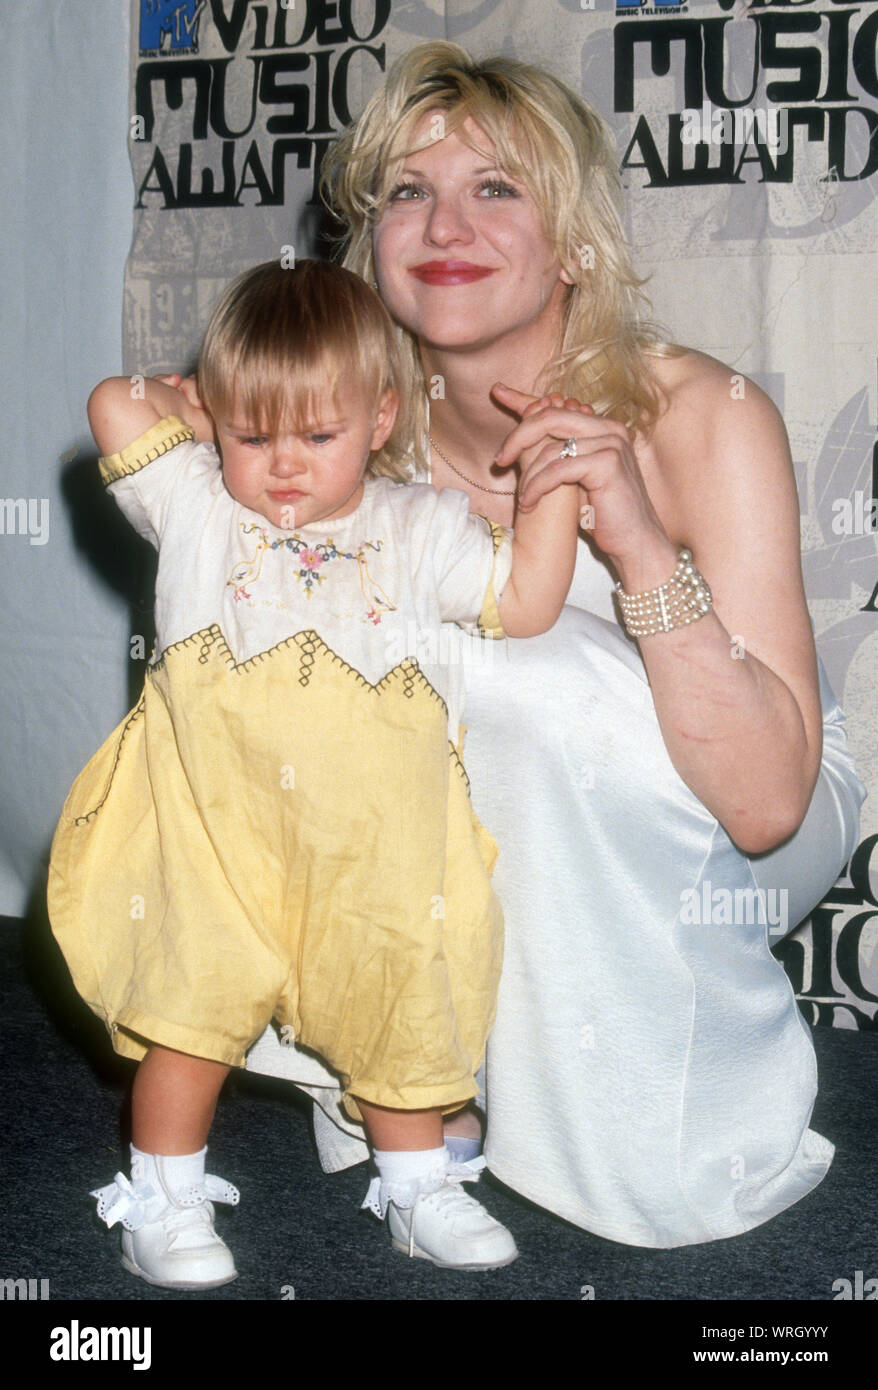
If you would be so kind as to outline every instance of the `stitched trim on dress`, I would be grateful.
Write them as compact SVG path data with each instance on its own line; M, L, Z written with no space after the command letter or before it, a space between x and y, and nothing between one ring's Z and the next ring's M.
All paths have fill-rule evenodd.
M482 516L482 519L485 520L490 529L494 556L497 554L503 541L506 537L506 532L505 528L487 518Z
M492 541L494 565L476 625L477 634L483 639L500 640L505 638L506 634L500 621L499 606L494 590L494 574L496 567L496 558L503 542L507 537L506 529L481 514L476 513L480 520L484 521L489 528Z
M449 754L453 764L458 772L462 777L466 787L467 795L471 797L471 786L469 777L461 757L454 743L449 738Z
M103 486L108 486L124 477L132 475L174 448L181 443L194 439L194 429L177 416L167 416L119 452L98 459Z
M109 795L116 768L118 764L122 745L130 729L136 720L144 712L145 697L142 693L140 699L125 722L121 732L106 789L103 796L97 805L86 815L74 818L73 825L78 826L86 824L95 817L107 799Z
M289 645L297 645L303 654L311 657L303 684L307 684L315 651L319 649L337 665L341 666L366 690L377 695L382 686L388 685L397 671L404 676L404 693L411 699L416 686L433 698L448 716L447 703L428 680L415 659L407 657L374 685L335 652L312 630L303 631L244 662L236 662L217 623L167 647L158 659L148 667L147 678L165 665L167 654L196 642L203 643L198 662L206 664L213 646L220 648L226 665L235 673L244 673ZM73 819L73 826L82 826L94 819L108 798L124 741L135 722L145 711L145 693L143 693L123 725L104 795L91 811ZM466 785L467 795L471 795L470 779L458 750L449 737L448 744L449 758Z
M236 663L233 655L218 624L214 624L209 627L201 630L166 647L158 658L147 667L147 676L165 667L167 654L192 644L199 641L203 644L198 659L200 664L206 664L212 647L217 644L222 650L226 664L235 669Z
M225 663L235 674L245 673L289 646L297 646L301 652L300 683L307 684L317 651L330 659L334 665L340 666L368 691L378 694L384 686L388 686L397 673L401 673L404 681L404 694L411 699L416 688L421 689L438 703L448 716L447 703L426 677L415 658L406 657L374 684L333 650L314 629L303 630L240 663L234 658L219 624L212 625L166 647L159 658L148 667L147 677L165 666L168 654L198 641L202 644L199 660L200 664L206 664L213 648L218 648Z

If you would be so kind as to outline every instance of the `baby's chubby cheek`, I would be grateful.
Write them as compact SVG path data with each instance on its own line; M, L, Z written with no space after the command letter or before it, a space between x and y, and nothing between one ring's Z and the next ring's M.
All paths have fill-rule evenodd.
M233 499L244 505L250 505L249 499L253 497L255 489L255 480L252 475L252 470L242 466L240 462L226 456L221 459L221 475L227 492L231 495Z

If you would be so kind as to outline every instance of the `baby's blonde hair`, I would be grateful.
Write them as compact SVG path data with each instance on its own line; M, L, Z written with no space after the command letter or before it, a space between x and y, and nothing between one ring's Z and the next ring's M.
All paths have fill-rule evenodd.
M659 415L663 397L643 354L673 356L683 350L665 341L648 316L649 307L631 263L619 216L620 186L611 132L596 111L553 76L533 66L499 56L478 63L456 44L436 41L417 45L398 60L360 118L329 151L322 170L324 197L344 228L344 264L372 282L375 278L371 236L405 157L435 142L435 129L416 145L415 130L428 114L442 114L441 135L452 133L469 117L495 145L499 166L527 187L541 212L545 234L571 280L557 353L540 374L539 389L574 396L632 427L647 430ZM426 407L420 361L414 337L402 328L409 391L418 414L414 444L419 456L425 430Z
M402 480L408 478L408 441L413 427L405 391L405 374L397 332L377 294L355 273L329 262L300 260L293 269L271 261L244 272L227 287L213 313L204 337L197 372L198 387L205 407L214 418L236 414L254 431L272 433L288 419L298 427L311 420L324 403L338 404L355 392L375 407L389 389L401 399L396 424L387 443L371 457L366 472Z

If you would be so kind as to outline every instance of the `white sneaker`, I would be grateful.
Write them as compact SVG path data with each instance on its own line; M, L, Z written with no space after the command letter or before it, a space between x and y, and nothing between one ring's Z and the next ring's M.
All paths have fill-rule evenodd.
M236 1205L240 1197L235 1187L212 1175L204 1175L202 1162L200 1179L183 1186L173 1180L180 1160L150 1155L138 1155L138 1163L133 1165L134 1182L117 1173L114 1183L92 1193L98 1200L98 1213L108 1226L122 1222L122 1266L154 1286L183 1290L216 1288L238 1277L232 1254L214 1228L214 1205L210 1199Z
M475 1199L464 1192L457 1181L449 1179L436 1191L418 1196L411 1208L399 1207L391 1201L386 1208L393 1247L415 1258L427 1259L439 1267L465 1269L476 1271L500 1267L512 1263L519 1254L511 1233L491 1216Z
M179 1290L207 1289L224 1285L238 1277L231 1250L213 1229L214 1206L207 1200L202 1205L186 1208L170 1205L165 1216L134 1231L122 1230L122 1264L129 1271L152 1285Z

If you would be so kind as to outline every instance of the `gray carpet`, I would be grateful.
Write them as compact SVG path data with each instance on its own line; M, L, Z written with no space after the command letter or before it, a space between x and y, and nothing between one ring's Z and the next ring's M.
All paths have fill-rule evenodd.
M30 923L0 922L3 1026L3 1206L0 1277L49 1279L51 1300L84 1301L92 1320L101 1314L95 1303L288 1301L302 1301L425 1300L468 1301L582 1301L584 1287L594 1291L588 1326L608 1316L598 1305L609 1301L676 1302L695 1300L730 1304L710 1310L711 1319L735 1322L734 1300L757 1300L777 1305L781 1321L817 1324L844 1306L861 1327L866 1305L839 1304L832 1284L839 1279L878 1278L878 1235L876 1229L878 1102L878 1034L822 1029L814 1032L822 1085L812 1124L836 1143L838 1157L818 1190L761 1228L732 1240L663 1252L624 1247L580 1231L523 1200L488 1176L480 1185L480 1200L514 1232L522 1257L509 1268L473 1275L443 1271L391 1251L384 1228L358 1208L365 1186L363 1167L333 1176L322 1175L313 1146L308 1109L286 1084L235 1073L223 1093L210 1146L210 1169L240 1186L241 1206L219 1209L217 1226L234 1250L241 1277L232 1285L196 1296L157 1290L128 1275L119 1264L118 1235L98 1223L88 1190L109 1180L123 1162L127 1091L133 1067L112 1054L103 1029L74 994L65 967L38 913ZM693 1324L709 1321L707 1308L690 1305ZM822 1302L825 1308L792 1309L799 1302Z

